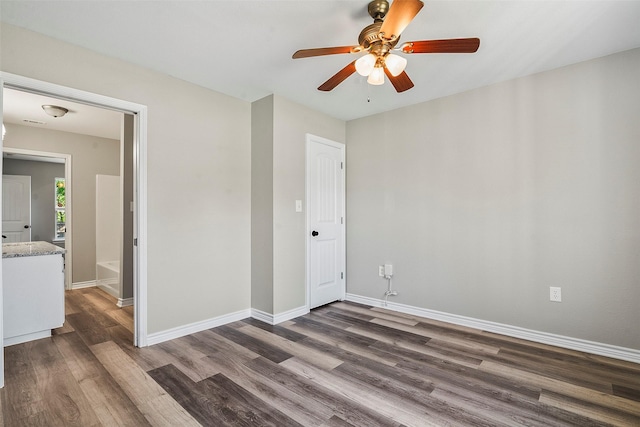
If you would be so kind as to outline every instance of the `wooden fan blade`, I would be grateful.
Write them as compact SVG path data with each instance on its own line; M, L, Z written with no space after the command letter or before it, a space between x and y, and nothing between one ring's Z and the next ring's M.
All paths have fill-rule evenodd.
M291 58L295 59L311 57L327 55L351 53L353 49L358 47L350 46L344 46L340 47L330 47L322 48L304 49L296 51Z
M414 87L413 83L409 77L404 71L399 75L394 77L385 66L384 69L385 73L398 93L403 92L410 89Z
M355 65L355 61L353 61L333 76L320 86L319 85L318 90L323 91L330 91L334 89L338 85L356 71Z
M473 53L477 51L479 47L480 41L478 38L462 38L458 39L430 40L408 42L401 45L401 51L408 54L415 53Z
M380 33L382 33L383 38L389 40L398 38L404 30L415 17L424 5L423 1L417 0L394 0L392 3L380 29Z

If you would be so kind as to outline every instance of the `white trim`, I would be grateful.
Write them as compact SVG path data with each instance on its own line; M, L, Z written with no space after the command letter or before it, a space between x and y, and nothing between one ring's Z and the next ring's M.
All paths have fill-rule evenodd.
M640 363L640 350L622 347L549 333L478 319L397 303L389 301L385 307L383 300L346 293L346 300L366 305L385 308L390 310L473 328L485 331L545 344L637 363Z
M65 253L64 259L65 261L65 289L69 290L72 289L72 283L73 249L72 243L73 239L73 201L72 196L73 192L72 173L72 155L67 153L58 153L2 146L2 153L20 154L21 155L56 158L65 160L65 186L67 187L66 198L66 206L65 210L66 214L67 231L64 240L53 241L53 244L60 243L64 243Z
M276 325L285 321L308 314L310 312L308 306L307 305L292 309L285 312L273 315L257 309L251 309L251 317L255 319L271 325Z
M0 388L4 388L4 352L3 347L0 351ZM2 267L3 262L0 262L0 307L3 307L3 291L2 274L3 276ZM0 342L4 348L3 315L0 315ZM3 121L3 91L0 91L0 125ZM0 75L0 89L4 88L4 78L1 72ZM2 197L0 197L0 220L2 215ZM0 149L4 148L3 147L3 139L0 133ZM2 164L0 161L0 176L2 173ZM1 186L0 187L0 196L2 191Z
M98 286L97 285L96 279L91 281L77 282L72 283L71 286L71 290L81 289L85 288L94 287Z
M257 309L252 308L250 311L251 311L251 315L250 317L265 323L272 325L274 325L274 315L271 314Z
M309 266L310 262L309 237L311 232L309 225L311 221L309 208L311 194L309 174L309 144L316 143L324 144L339 149L341 154L342 174L342 210L341 214L343 221L341 229L342 236L342 267L343 271L341 296L340 300L346 299L346 281L347 275L346 252L346 225L347 221L346 214L346 146L344 144L308 133L305 136L305 208L306 212L305 219L305 270L306 312L310 312L310 289L311 285L310 270Z
M136 251L134 247L134 344L141 348L149 345L147 341L147 249L147 200L147 106L138 109L134 121L134 237L137 241Z
M232 313L205 320L155 333L149 334L147 337L147 344L152 345L175 339L202 331L220 326L236 321L245 319L251 316L251 309L246 309Z
M116 305L121 308L123 307L130 306L134 304L134 298L128 298L122 299L124 298L118 298Z
M141 347L147 346L147 199L147 107L143 105L55 84L5 72L0 72L0 82L3 87L8 87L33 93L42 94L105 108L134 114L134 159L135 201L134 232L137 239L137 246L134 252L134 345ZM0 358L0 371L4 369L2 356ZM3 375L0 375L0 387L3 383ZM3 288L0 284L0 293Z

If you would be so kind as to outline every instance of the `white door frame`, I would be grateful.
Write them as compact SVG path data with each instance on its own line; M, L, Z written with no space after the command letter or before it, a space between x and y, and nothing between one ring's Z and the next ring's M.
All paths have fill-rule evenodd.
M65 209L66 215L66 222L68 226L65 237L65 271L69 274L65 274L65 289L70 290L72 285L72 261L73 257L72 244L72 230L73 218L72 187L72 156L68 154L38 151L27 149L23 149L3 146L2 151L4 153L18 154L22 155L43 157L56 158L61 158L65 160L65 169L66 205Z
M310 160L309 155L309 146L314 143L319 143L331 146L339 149L341 153L341 160L343 167L342 194L342 210L341 215L344 220L341 229L343 246L342 249L342 259L344 274L342 282L341 300L346 299L346 282L347 278L346 263L346 181L346 167L345 144L334 141L307 133L306 135L305 156L305 203L306 209L305 240L305 248L306 254L305 258L306 280L306 310L310 311L310 290L311 284L310 269L311 255L310 251L311 233L310 203L311 193L309 171L309 164Z
M147 106L51 83L0 71L0 87L6 87L92 105L100 107L134 114L134 175L135 179L134 200L135 213L134 218L135 239L137 239L137 245L134 249L134 344L139 347L147 347ZM0 387L4 386L4 365L3 352L0 350ZM3 343L2 322L2 316L0 316L0 343ZM0 266L0 306L1 308L2 279ZM2 104L2 94L0 90L0 108ZM0 150L3 144L0 140Z

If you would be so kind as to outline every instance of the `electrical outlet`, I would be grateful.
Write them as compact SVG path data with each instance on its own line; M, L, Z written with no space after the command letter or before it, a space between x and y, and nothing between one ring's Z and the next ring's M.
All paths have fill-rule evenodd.
M378 267L379 269L378 271L379 277L384 277L384 265L381 265Z
M562 301L561 296L561 288L559 287L550 287L550 301L556 302L560 302Z

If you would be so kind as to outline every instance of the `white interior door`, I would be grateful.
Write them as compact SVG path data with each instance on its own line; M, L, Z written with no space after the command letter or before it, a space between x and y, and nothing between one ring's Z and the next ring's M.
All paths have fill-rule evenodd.
M307 264L309 309L314 308L338 300L343 300L345 296L345 231L344 210L345 200L344 159L345 148L342 144L311 135L307 135L307 168L306 172L307 184Z
M31 176L7 175L2 175L2 235L7 237L2 239L4 243L15 242L31 242Z

